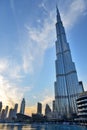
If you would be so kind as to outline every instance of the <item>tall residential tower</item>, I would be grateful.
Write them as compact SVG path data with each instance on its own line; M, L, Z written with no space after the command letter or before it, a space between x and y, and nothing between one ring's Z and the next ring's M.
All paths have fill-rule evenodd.
M76 70L74 62L72 60L71 54L70 50L69 45L67 42L66 36L62 21L61 20L61 19L58 8L57 9L57 20L56 27L57 39L55 44L56 44L56 74L55 91L55 104L56 110L59 116L62 117L67 116L65 117L70 117L72 114L77 112L76 101L77 98L79 93L83 92L84 91L83 89L83 85L82 87L80 83L79 85L79 83Z
M25 101L24 97L21 103L20 112L22 114L24 114L25 110Z
M38 102L37 107L37 112L38 114L42 114L42 104Z

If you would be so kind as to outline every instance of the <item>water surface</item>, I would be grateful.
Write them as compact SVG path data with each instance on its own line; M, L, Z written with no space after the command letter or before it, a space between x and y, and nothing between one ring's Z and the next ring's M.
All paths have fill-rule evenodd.
M0 130L87 130L87 127L83 126L73 125L66 125L52 124L31 124L27 125L21 124L16 124L10 123L8 124L0 124Z

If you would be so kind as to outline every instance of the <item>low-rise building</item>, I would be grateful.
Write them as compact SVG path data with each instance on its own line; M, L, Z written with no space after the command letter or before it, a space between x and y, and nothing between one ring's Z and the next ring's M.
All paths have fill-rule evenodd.
M77 112L78 120L77 118L78 121L87 122L87 91L82 93L81 93L77 99L76 102L77 102L77 106L78 114Z

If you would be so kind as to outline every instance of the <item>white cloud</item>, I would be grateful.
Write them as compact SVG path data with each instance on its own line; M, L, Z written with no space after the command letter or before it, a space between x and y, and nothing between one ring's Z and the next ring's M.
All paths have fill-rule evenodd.
M28 43L24 43L24 45L22 49L23 63L23 67L25 71L25 72L34 73L38 70L39 70L43 62L43 58L46 50L54 45L55 33L55 23L54 25L55 21L54 23L55 20L53 18L53 14L52 11L50 15L49 13L49 17L45 19L44 18L43 25L41 28L30 27L26 25L25 26L27 30L28 34Z
M45 4L45 1L43 1L43 2L39 4L39 7L43 9L46 14L49 14L49 12Z
M15 107L14 106L15 103L19 103L21 99L23 96L24 92L21 90L24 90L24 87L23 89L15 83L12 82L15 81L13 82L18 81L20 81L18 80L22 78L20 76L22 75L19 75L20 71L20 66L18 66L11 61L14 61L10 58L6 57L5 58L1 58L0 61L0 101L2 101L3 105L4 108L7 104L8 105L11 107ZM20 92L20 93L17 92L21 91Z
M20 65L17 63L18 62L12 59L10 59L9 62L8 71L7 69L7 74L9 78L14 80L15 79L17 81L21 81L24 77L21 73L22 69L22 65Z
M33 86L26 86L24 87L16 85L18 84L13 83L4 77L5 76L0 75L0 101L2 101L3 105L4 108L7 104L9 107L14 107L15 103L18 103L20 105L22 99L25 93L31 91L32 87Z
M14 0L10 0L10 5L14 14L15 14L15 9L14 4Z
M18 61L13 58L5 57L6 58L1 58L0 61L0 74L1 74L7 78L11 79L15 79L17 82L17 80L20 81L24 76L21 75L22 65L20 65L16 62Z
M7 69L9 64L7 59L6 59L2 58L4 59L0 59L0 73L6 72Z
M10 107L14 107L15 102L16 103L19 103L20 99L23 97L23 93L21 93L21 90L19 86L15 86L17 85L11 83L6 79L2 76L0 74L0 101L4 102L3 103L3 106L9 105ZM20 94L19 92L20 89Z
M75 0L71 1L71 2L67 9L66 10L62 10L63 14L62 15L62 20L64 24L64 26L67 28L65 29L70 29L71 28L79 21L81 16L85 14L86 14L87 10L87 2L84 0Z

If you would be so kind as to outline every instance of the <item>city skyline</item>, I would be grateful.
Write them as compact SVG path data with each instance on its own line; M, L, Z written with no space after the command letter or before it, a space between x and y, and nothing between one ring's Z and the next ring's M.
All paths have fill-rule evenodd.
M1 9L0 14L1 18L0 23L0 29L1 27L0 35L1 39L0 40L0 82L0 98L4 105L6 104L14 107L15 102L20 103L21 99L24 97L26 101L26 110L29 115L32 111L36 111L36 103L41 102L44 106L46 103L51 104L54 97L54 82L56 78L55 75L55 49L56 33L55 29L56 19L56 6L57 0L53 1L48 0L36 1L32 0L20 1L5 0L0 3ZM87 75L87 65L85 57L86 56L87 40L86 33L87 35L87 28L86 30L87 24L86 25L87 17L87 1L83 0L72 1L68 0L67 1L61 0L58 4L59 9L61 14L65 29L66 30L67 40L70 44L71 54L72 52L73 61L75 62L79 80L82 80L85 90L87 90L87 83L86 79ZM64 3L64 5L61 4Z

